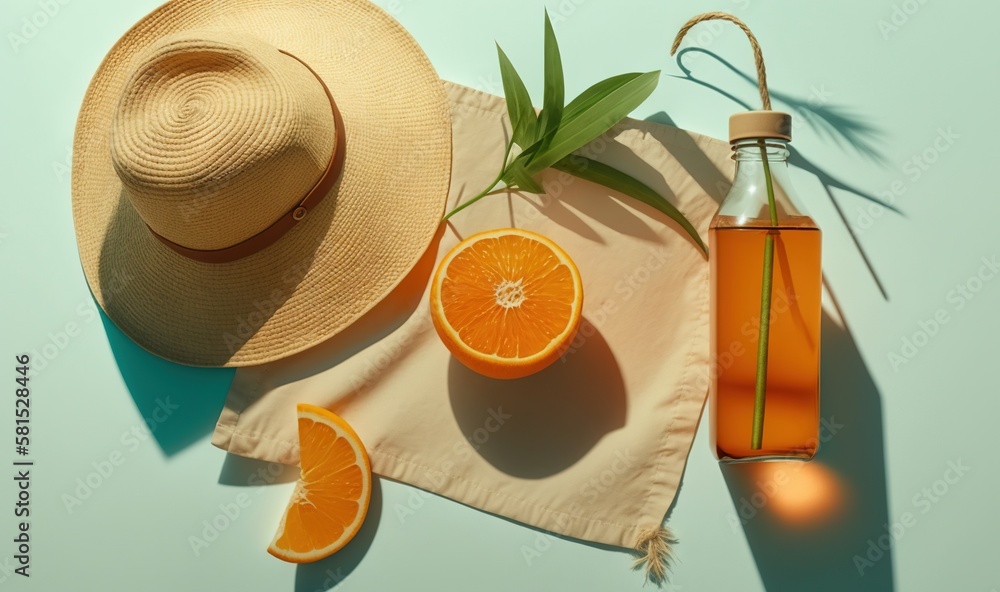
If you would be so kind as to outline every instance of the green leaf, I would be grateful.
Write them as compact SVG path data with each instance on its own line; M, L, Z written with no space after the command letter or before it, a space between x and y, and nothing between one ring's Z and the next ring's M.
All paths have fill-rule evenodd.
M505 167L501 174L501 180L508 185L512 183L512 178L507 171L517 163L518 163L521 168L526 170L526 166L540 146L542 140L538 140L519 154L512 160L508 164L505 160Z
M508 141L503 158L503 164L501 170L490 184L478 194L466 202L457 206L443 217L442 222L446 221L459 212L475 203L493 191L499 182L500 183L508 167L508 159L511 153L514 142L513 137Z
M546 9L545 14L544 65L544 86L543 107L539 118L538 133L535 139L550 138L549 134L553 133L560 127L565 102L564 77L559 47ZM545 139L543 146L547 143Z
M520 76L498 43L497 48L502 80L509 118L512 126L514 143L524 148L533 142L537 135L536 129L538 125L536 114L529 94Z
M657 86L660 72L654 71L626 80L620 80L576 105L574 118L563 121L548 143L543 145L527 165L527 170L533 174L551 166L604 133L623 119L649 96Z
M634 198L660 211L679 224L689 235L707 256L708 248L693 226L679 210L651 188L640 181L606 164L578 155L571 155L553 164L552 168L571 174L585 180L596 183Z
M534 180L533 174L528 172L526 166L541 142L537 142L512 160L501 174L501 180L506 186L538 194L545 193L543 186Z
M561 123L564 127L566 123L575 119L581 114L605 98L610 94L624 85L643 75L643 73L630 73L611 77L592 86L579 95L564 109ZM549 140L553 134L551 133L543 138L538 138L530 148L539 149L545 140Z
M505 172L503 178L508 187L518 189L537 194L541 194L545 192L543 186L535 180L525 167L524 160L518 158L514 160Z
M618 75L606 79L593 85L584 91L567 105L563 114L563 121L568 121L575 118L615 90L637 78L643 74L636 72Z

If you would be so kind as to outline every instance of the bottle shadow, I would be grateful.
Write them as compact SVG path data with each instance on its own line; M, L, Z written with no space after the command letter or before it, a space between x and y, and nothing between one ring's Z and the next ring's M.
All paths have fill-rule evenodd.
M729 518L734 529L742 526L766 590L774 592L809 590L893 591L894 585L891 524L887 499L881 402L879 391L848 331L824 314L822 328L820 447L812 462L775 462L720 465L736 510Z
M577 462L606 434L625 425L627 403L624 382L618 365L608 344L594 326L584 318L576 347L551 366L529 377L513 380L496 380L477 374L452 357L448 377L449 398L457 424L473 449L485 460L506 474L525 479L539 479L558 473Z
M770 90L772 98L790 107L791 112L803 120L820 135L830 139L839 145L850 147L864 157L880 165L885 165L887 159L877 146L882 133L877 127L841 106L828 104L825 96L816 96L804 100L776 90ZM898 215L905 215L896 205L845 181L820 167L794 147L789 147L789 164L814 175L819 181L847 231L883 298L888 302L889 296L871 261L857 236L854 226L835 197L834 190L848 192ZM682 50L676 55L676 62L684 76L671 76L707 88L734 102L745 110L754 110L753 106L723 88L695 76L692 69L684 61L696 56L708 56L749 84L757 86L756 79L743 72L715 53L698 47L690 47ZM649 120L673 125L671 119L664 112L652 115Z

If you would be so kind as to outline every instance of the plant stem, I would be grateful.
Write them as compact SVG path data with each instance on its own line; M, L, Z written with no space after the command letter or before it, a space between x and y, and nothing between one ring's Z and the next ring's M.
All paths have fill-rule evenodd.
M514 143L513 134L506 147L500 172L498 173L496 177L484 190L468 201L458 206L448 213L441 219L443 223L457 213L478 201L493 191L506 172L509 164L508 162Z
M454 215L478 201L490 193L500 181L505 170L502 170L488 187L468 201L458 206L444 216L442 222L446 221Z
M766 186L771 226L765 238L759 335L758 344L751 450L759 450L762 446L766 388L767 380L767 365L769 341L770 316L773 282L774 236L778 223L773 184L764 140L758 140L761 154Z

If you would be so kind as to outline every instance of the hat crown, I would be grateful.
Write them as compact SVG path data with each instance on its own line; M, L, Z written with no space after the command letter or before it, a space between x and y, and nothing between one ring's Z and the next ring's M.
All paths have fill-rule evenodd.
M160 236L189 249L216 250L234 246L267 229L305 197L327 169L337 140L335 118L325 87L305 65L259 39L216 32L164 38L140 56L112 121L111 158L127 198L148 226Z

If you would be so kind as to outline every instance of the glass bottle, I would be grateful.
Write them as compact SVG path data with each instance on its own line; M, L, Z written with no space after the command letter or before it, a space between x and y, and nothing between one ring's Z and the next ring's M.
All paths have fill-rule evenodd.
M710 385L711 442L717 459L726 462L813 458L819 444L819 380L822 277L821 270L821 232L815 222L798 210L788 173L786 140L790 140L791 116L770 110L736 114L729 123L736 167L735 182L710 225L711 306L711 348L713 369ZM765 306L765 261L771 249L771 288L769 308ZM770 315L766 336L761 330L761 318ZM773 191L773 209L768 196L768 171ZM758 368L766 368L762 385L758 385ZM762 418L755 418L755 411L762 412Z

